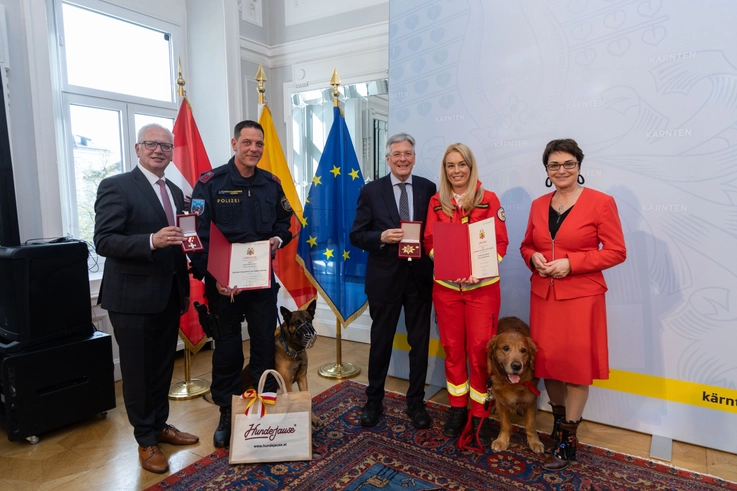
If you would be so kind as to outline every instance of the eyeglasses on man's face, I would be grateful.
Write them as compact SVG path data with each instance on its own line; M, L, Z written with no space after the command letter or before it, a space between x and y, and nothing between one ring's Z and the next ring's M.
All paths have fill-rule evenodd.
M172 152L174 145L170 143L163 142L149 141L143 141L138 144L143 145L147 150L152 151L156 150L157 146L160 146L163 152Z
M546 169L549 171L556 172L562 167L567 170L572 170L578 165L578 161L567 161L561 164L559 163L551 163L546 165Z
M414 156L414 152L410 151L405 151L407 152L394 152L389 155L395 160L399 160L402 157L406 158L404 159L409 159Z

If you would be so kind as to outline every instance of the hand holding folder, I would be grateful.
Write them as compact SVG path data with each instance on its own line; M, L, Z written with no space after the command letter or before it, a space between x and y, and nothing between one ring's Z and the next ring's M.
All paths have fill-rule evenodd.
M434 270L435 279L450 281L472 278L482 279L499 276L494 217L470 224L449 223L441 222L435 223L433 228Z
M231 288L238 286L238 290L264 289L271 287L271 248L268 240L246 243L230 243L213 222L211 222L210 231L210 243L208 259L208 271L221 285Z

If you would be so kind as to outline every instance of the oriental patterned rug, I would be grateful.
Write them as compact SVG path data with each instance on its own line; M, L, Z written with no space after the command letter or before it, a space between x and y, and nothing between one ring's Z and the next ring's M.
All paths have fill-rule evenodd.
M457 450L456 440L442 436L442 425L447 407L429 402L428 409L434 425L428 430L415 430L405 414L406 401L401 394L387 393L384 402L384 416L375 428L362 428L358 421L358 413L364 401L365 385L346 380L313 398L313 411L324 423L322 429L313 435L313 461L271 464L229 465L227 449L221 449L163 480L148 490L294 490L313 491L336 490L507 490L517 489L530 490L737 490L737 483L582 444L578 462L559 472L545 471L541 465L543 458L528 450L523 429L515 427L509 451L481 453Z

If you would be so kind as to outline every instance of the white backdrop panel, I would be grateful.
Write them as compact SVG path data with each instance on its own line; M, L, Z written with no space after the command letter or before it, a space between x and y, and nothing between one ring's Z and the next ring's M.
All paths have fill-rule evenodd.
M607 272L610 361L612 369L637 384L638 374L661 377L669 394L645 398L622 390L593 389L585 418L733 452L737 451L737 425L732 424L736 410L737 357L732 353L737 345L737 260L734 255L737 224L737 37L734 27L737 4L727 0L704 2L653 0L444 0L438 1L392 0L390 4L390 134L406 130L418 139L416 173L438 181L442 151L456 140L469 144L478 159L483 185L498 194L505 208L510 239L509 253L502 263L502 314L529 318L529 272L518 253L531 201L547 191L541 155L547 141L557 138L576 138L586 156L581 169L588 186L609 193L617 199L628 248L628 262ZM444 386L443 364L434 361L428 381ZM725 397L713 405L689 403L702 400L702 392Z

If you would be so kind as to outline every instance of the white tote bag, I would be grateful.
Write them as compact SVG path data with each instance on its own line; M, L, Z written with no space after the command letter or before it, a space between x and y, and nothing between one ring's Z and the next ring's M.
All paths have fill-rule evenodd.
M287 392L285 383L281 375L276 370L266 370L259 381L258 392L248 391L242 396L232 396L232 427L229 460L229 464L298 461L312 461L311 395L308 391ZM282 393L278 395L271 393L264 393L263 389L268 373L276 378Z

